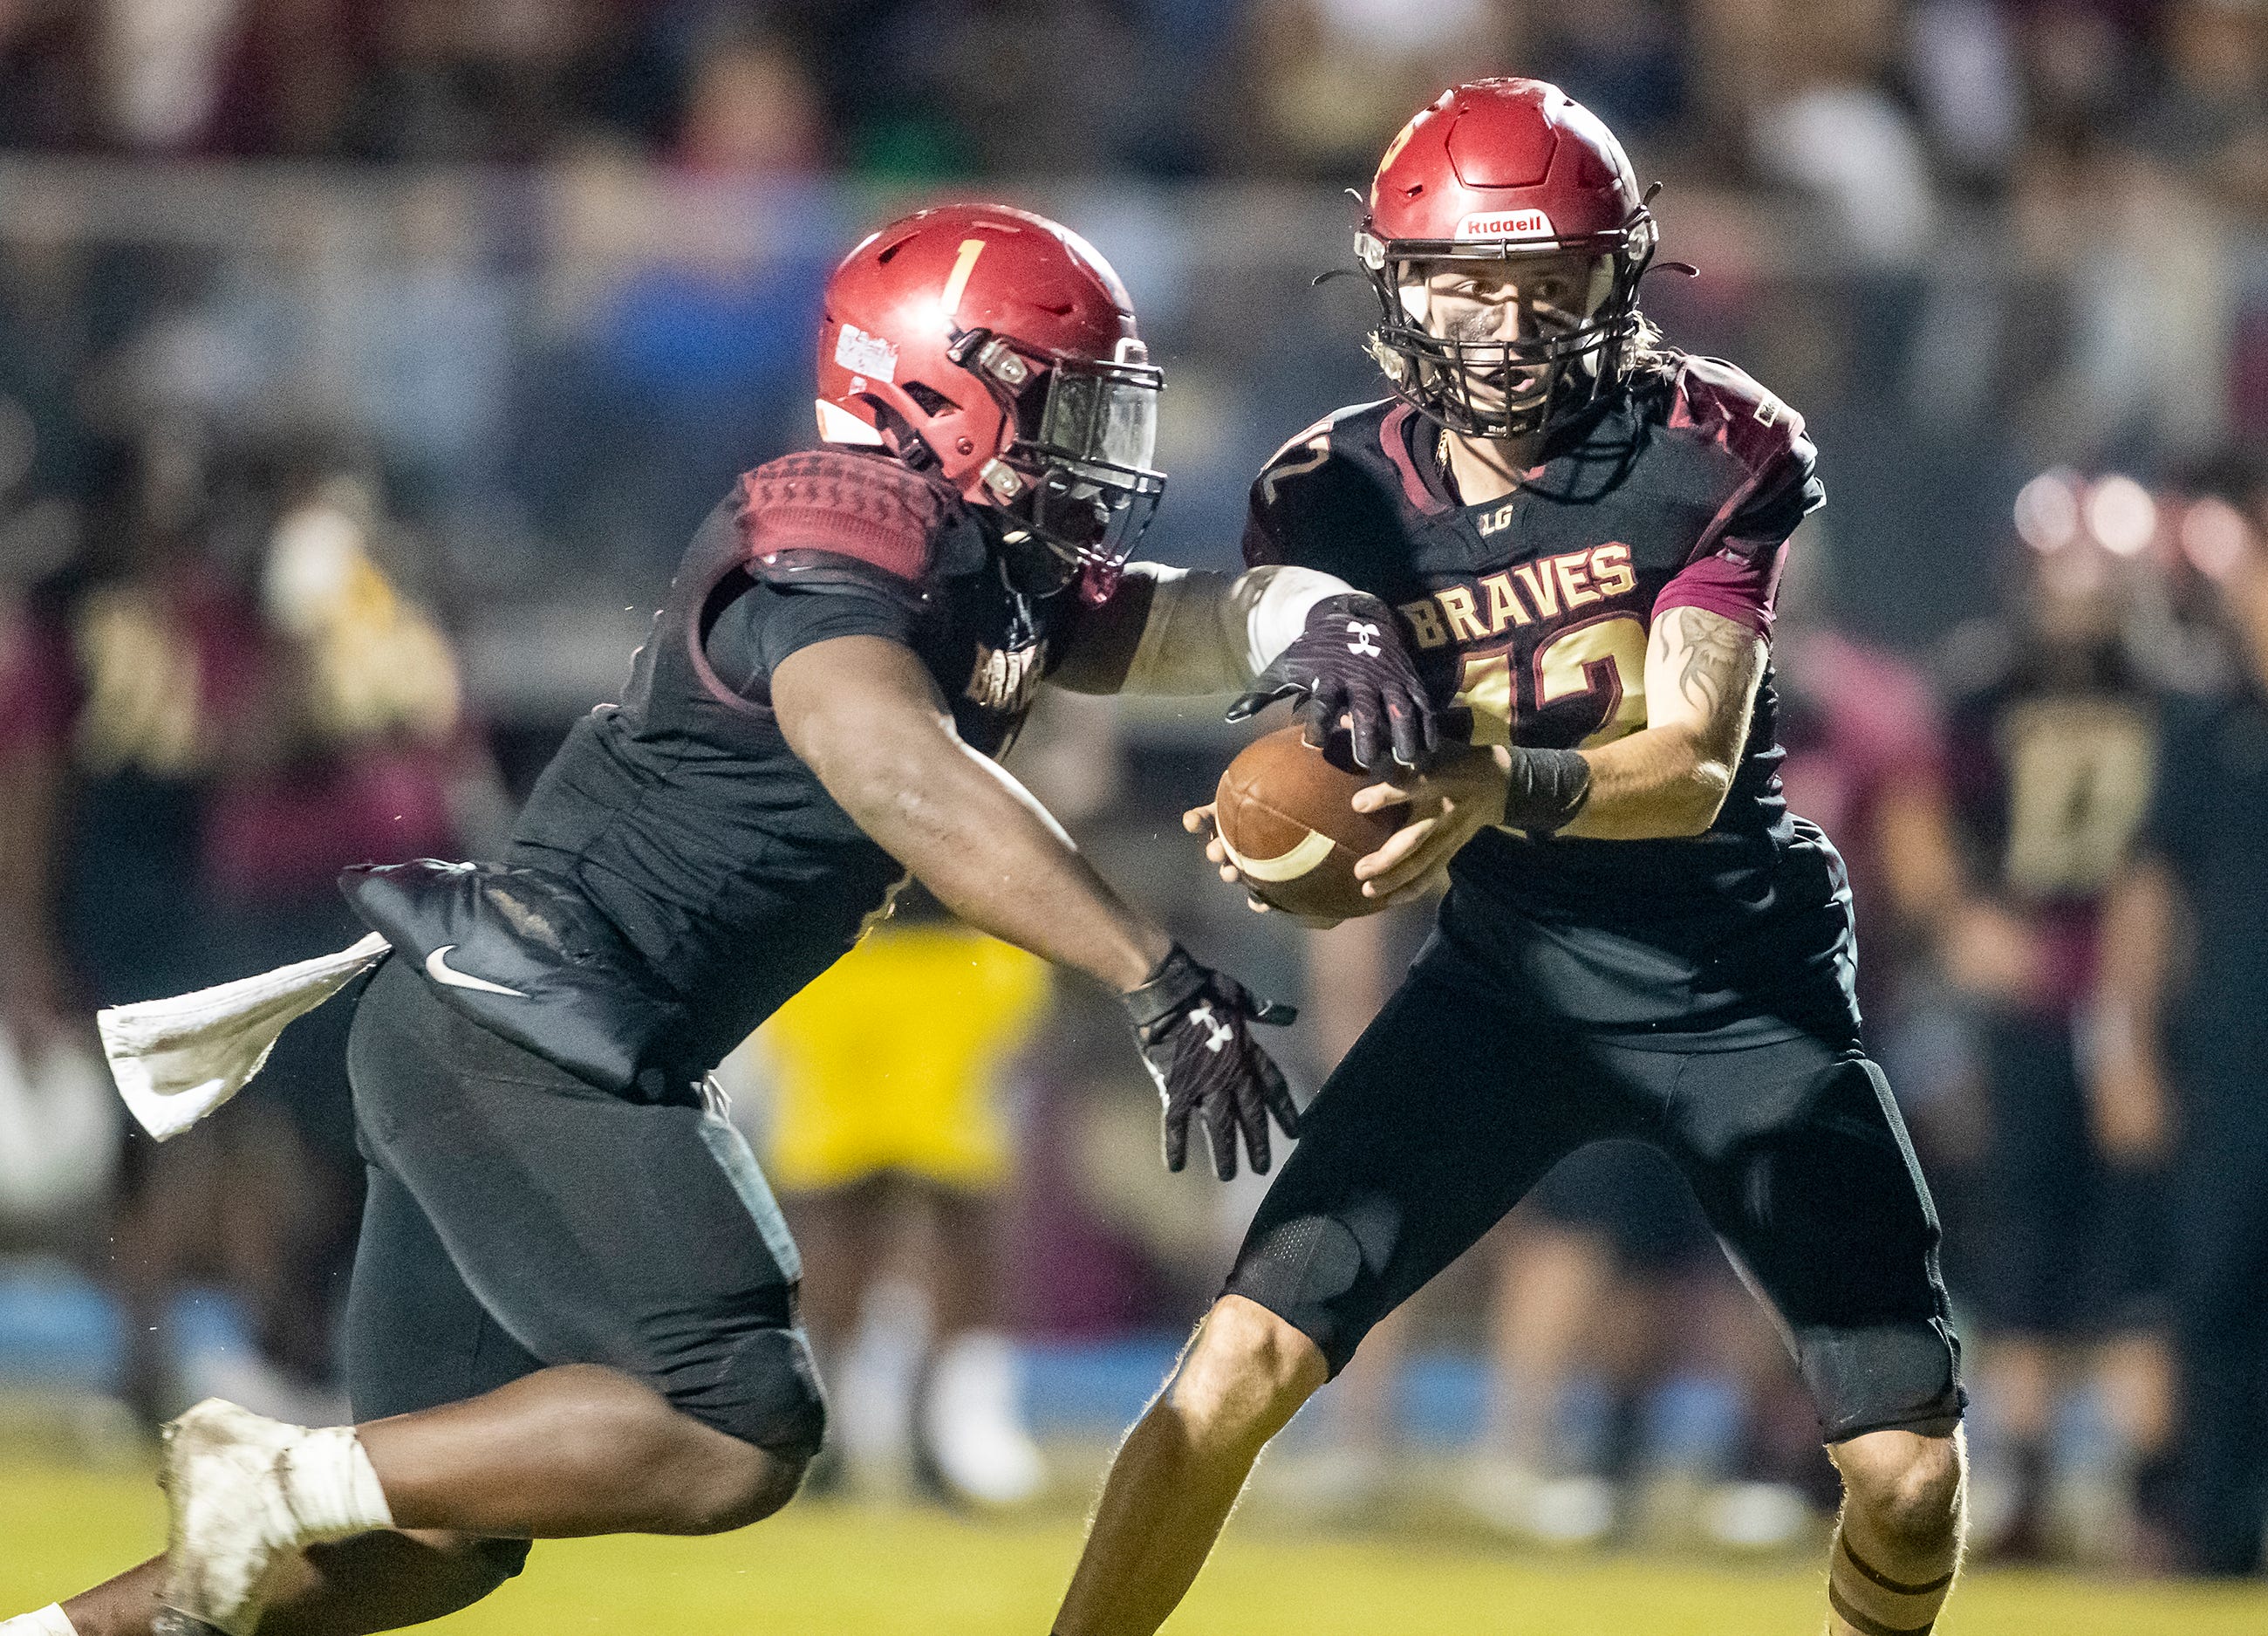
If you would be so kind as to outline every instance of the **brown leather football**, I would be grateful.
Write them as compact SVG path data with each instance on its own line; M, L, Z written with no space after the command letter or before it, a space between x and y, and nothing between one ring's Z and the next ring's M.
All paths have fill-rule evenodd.
M1264 735L1241 751L1225 771L1217 788L1216 822L1219 835L1251 890L1275 908L1295 914L1343 920L1375 912L1383 904L1364 895L1351 869L1357 859L1374 851L1407 819L1406 809L1396 807L1374 815L1356 812L1350 804L1353 794L1380 779L1355 767L1347 754L1344 734L1336 734L1326 751L1305 744L1299 726L1292 725Z

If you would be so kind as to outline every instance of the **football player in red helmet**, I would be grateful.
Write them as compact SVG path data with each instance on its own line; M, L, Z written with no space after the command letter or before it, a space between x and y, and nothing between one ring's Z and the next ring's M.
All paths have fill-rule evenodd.
M1424 671L1465 711L1469 741L1431 770L1361 791L1364 810L1407 809L1410 820L1356 872L1388 900L1445 890L1435 938L1303 1115L1301 1143L1270 1187L1225 1286L1169 1383L1120 1451L1056 1630L1059 1636L1147 1636L1197 1574L1259 1449L1382 1317L1486 1233L1559 1158L1595 1139L1633 1137L1664 1150L1782 1324L1846 1489L1828 1582L1834 1632L1926 1631L1954 1579L1964 1485L1958 1353L1938 1267L1936 1217L1887 1087L1859 1039L1849 890L1832 844L1781 799L1769 641L1778 568L1794 528L1823 498L1801 416L1734 367L1672 349L1638 311L1656 227L1622 148L1601 122L1549 84L1506 78L1454 86L1409 122L1381 161L1355 243L1381 311L1368 343L1394 395L1341 410L1287 442L1254 484L1246 559L1323 570L1391 604Z
M1429 108L1404 129L1381 162L1356 240L1357 257L1382 310L1366 345L1398 395L1445 430L1474 439L1500 443L1528 437L1614 391L1649 332L1638 309L1638 284L1653 259L1658 231L1620 144L1593 114L1540 82L1499 82L1462 89L1464 110Z
M824 1404L797 1316L797 1252L751 1155L703 1089L717 1060L853 944L909 873L963 921L1090 976L1116 992L1163 1101L1166 1162L1181 1169L1194 1123L1221 1176L1270 1168L1270 1120L1293 1132L1297 1109L1250 1026L1289 1018L1186 954L1154 920L1110 889L1015 779L996 765L1044 680L1082 689L1297 695L1312 726L1348 723L1366 763L1421 763L1432 729L1427 694L1383 604L1321 571L1270 564L1233 577L1126 563L1164 482L1151 461L1159 389L1123 285L1094 250L1056 223L1003 206L964 204L895 221L853 249L828 285L819 363L821 447L750 471L697 533L621 697L579 721L541 778L498 863L406 863L349 872L344 889L381 940L341 953L328 982L363 957L379 963L357 1005L349 1061L371 1189L347 1319L347 1372L358 1425L308 1431L209 1400L170 1428L163 1475L172 1514L170 1553L73 1601L1 1625L7 1636L394 1628L462 1607L519 1571L531 1539L619 1531L703 1533L742 1526L785 1504L821 1441ZM212 1045L245 1062L241 1013ZM197 1051L134 1062L144 1084ZM282 972L262 991L268 1013L304 978Z
M1057 577L1091 570L1103 588L1149 522L1165 477L1152 468L1161 372L1148 362L1124 289L1098 254L1066 230L1013 230L1022 214L994 210L989 216L936 211L872 236L842 264L828 284L820 338L818 409L821 435L840 445L883 447L974 503L1004 512L1011 543L1031 542L1056 559Z

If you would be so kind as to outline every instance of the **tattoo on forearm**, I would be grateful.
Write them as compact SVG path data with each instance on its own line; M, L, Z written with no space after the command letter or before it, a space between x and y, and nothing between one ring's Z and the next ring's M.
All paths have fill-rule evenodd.
M1693 608L1678 608L1671 612L1673 637L1685 648L1677 683L1683 698L1713 719L1727 699L1743 688L1751 660L1752 647L1747 631L1731 622Z

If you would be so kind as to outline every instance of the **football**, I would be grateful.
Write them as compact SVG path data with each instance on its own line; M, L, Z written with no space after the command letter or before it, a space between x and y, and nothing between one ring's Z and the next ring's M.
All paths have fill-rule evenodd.
M1292 725L1263 736L1239 753L1219 780L1215 822L1221 839L1252 891L1272 907L1300 916L1340 919L1368 915L1384 905L1363 895L1352 870L1357 859L1376 850L1406 819L1401 807L1370 815L1352 809L1351 797L1380 779L1353 765L1344 734L1336 734L1324 750L1306 744L1300 727Z

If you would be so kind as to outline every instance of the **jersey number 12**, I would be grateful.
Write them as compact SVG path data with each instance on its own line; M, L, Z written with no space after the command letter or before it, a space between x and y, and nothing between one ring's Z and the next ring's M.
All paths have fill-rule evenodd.
M1537 712L1580 697L1594 698L1596 713L1579 742L1579 748L1595 748L1639 730L1646 723L1645 669L1648 637L1646 623L1632 615L1616 615L1560 630L1536 650L1532 660L1531 705ZM1461 688L1454 701L1472 711L1471 741L1483 746L1513 743L1521 704L1512 655L1507 652L1468 659L1464 663Z

